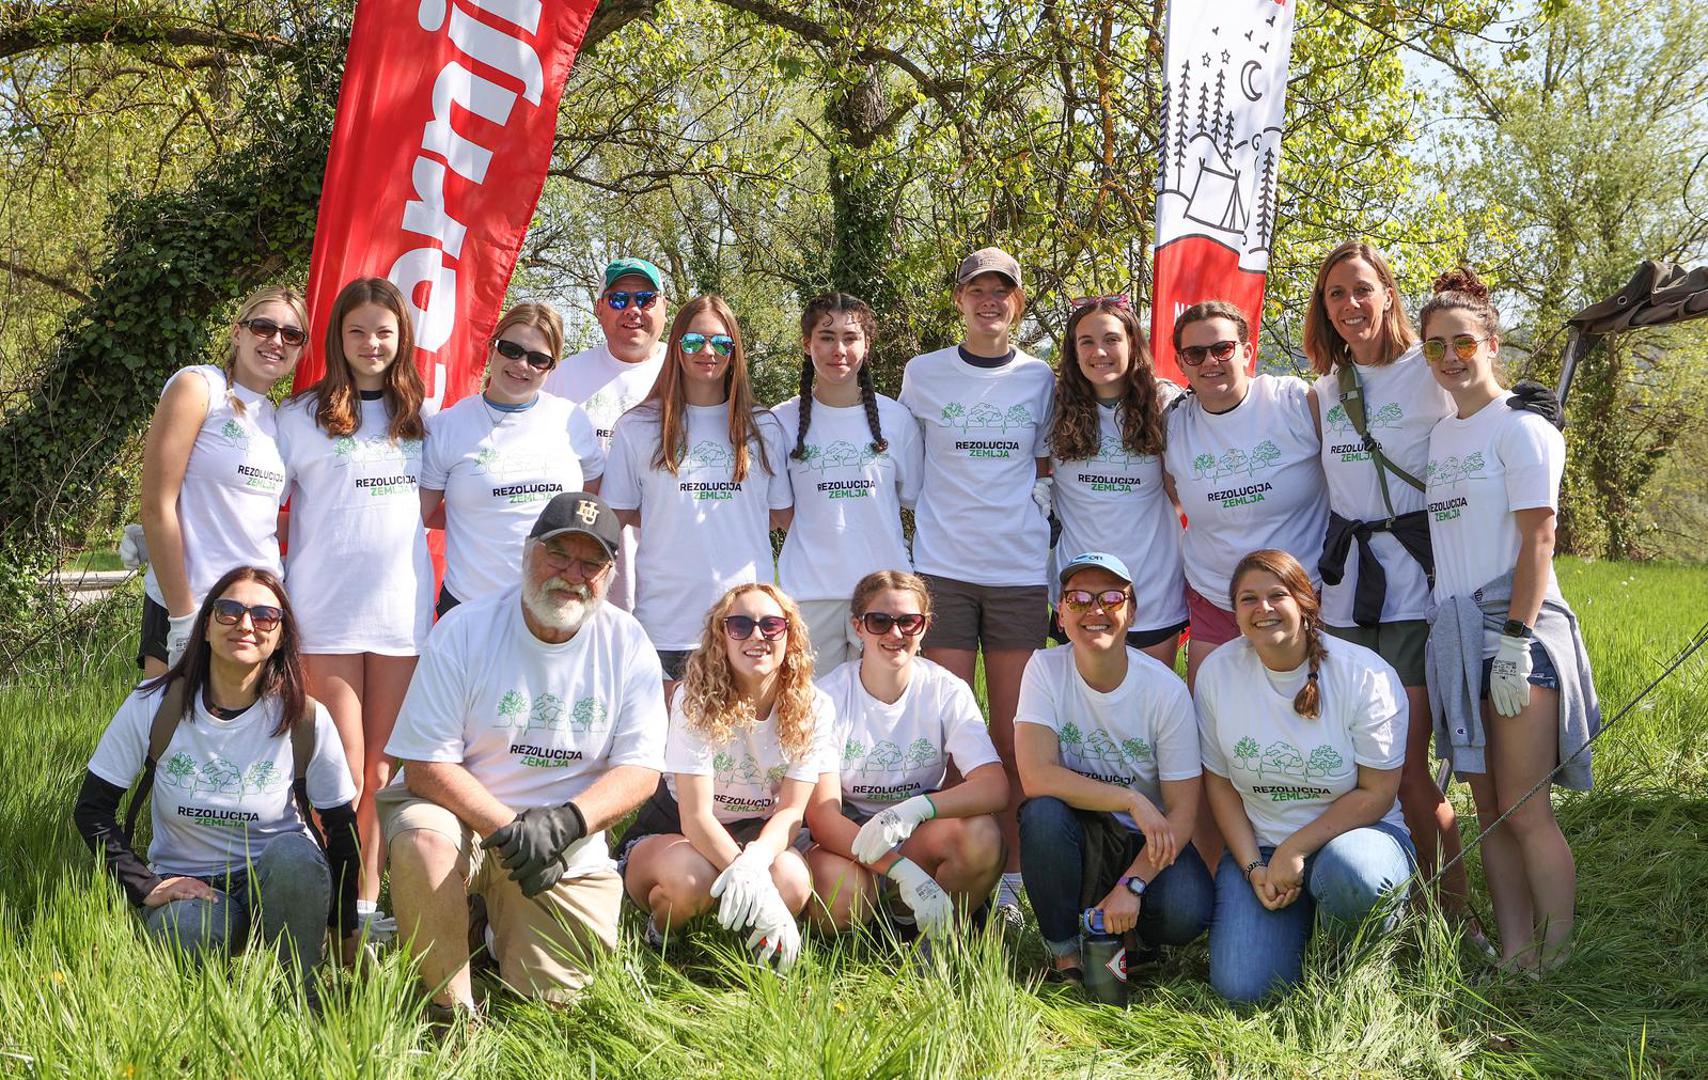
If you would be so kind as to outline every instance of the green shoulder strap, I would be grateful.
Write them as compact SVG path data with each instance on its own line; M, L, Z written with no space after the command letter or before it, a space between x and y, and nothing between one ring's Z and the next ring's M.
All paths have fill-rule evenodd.
M1379 442L1369 434L1362 390L1355 364L1348 360L1337 365L1336 372L1342 407L1355 432L1359 436L1375 467L1389 519L1393 519L1395 515L1387 484L1386 474L1390 473L1420 492L1425 490L1424 483L1389 460L1384 453Z

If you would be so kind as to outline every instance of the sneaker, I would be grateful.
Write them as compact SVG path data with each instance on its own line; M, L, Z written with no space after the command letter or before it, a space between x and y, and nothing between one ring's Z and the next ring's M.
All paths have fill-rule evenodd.
M1025 916L1018 904L1013 902L1005 903L1000 901L991 908L991 920L1002 934L1011 936L1018 935L1024 930Z

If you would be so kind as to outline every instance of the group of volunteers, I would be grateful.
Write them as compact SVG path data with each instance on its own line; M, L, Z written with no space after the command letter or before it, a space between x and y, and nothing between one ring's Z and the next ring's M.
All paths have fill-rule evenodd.
M1313 929L1388 928L1460 847L1458 822L1431 772L1430 744L1469 785L1482 823L1507 815L1481 851L1502 967L1537 974L1567 957L1576 895L1572 856L1539 781L1586 789L1598 706L1579 627L1550 566L1565 446L1548 396L1503 387L1498 313L1470 270L1442 274L1414 329L1383 253L1355 241L1329 251L1316 277L1302 342L1317 379L1257 373L1248 313L1216 300L1180 312L1172 331L1185 389L1157 377L1140 317L1123 295L1074 301L1054 367L1017 349L1012 336L1027 303L1018 262L995 247L973 252L954 275L963 340L907 362L898 401L875 391L873 310L839 292L814 298L802 311L799 395L769 410L755 401L741 325L721 296L693 297L670 317L662 273L641 258L611 262L595 304L603 344L564 360L563 320L546 304L517 304L492 332L484 390L435 413L423 393L405 298L383 278L351 282L332 304L321 378L276 408L269 396L307 346L308 311L288 288L255 293L234 320L224 364L188 367L168 379L146 439L141 514L149 561L138 661L147 679L124 701L91 757L73 817L153 934L197 954L237 950L256 933L299 972L396 929L440 1015L476 1008L470 954L516 993L567 1002L616 946L625 895L657 949L708 914L764 958L795 961L805 920L822 936L873 923L929 943L968 925L1019 924L1022 894L1033 908L1054 981L1085 980L1085 930L1127 937L1129 960L1208 935L1210 984L1229 1000L1252 1001L1296 983ZM1484 949L1461 863L1440 876L1435 900ZM444 579L436 597L425 529L445 530ZM154 826L146 863L131 840L143 798ZM1186 679L1173 670L1187 634Z

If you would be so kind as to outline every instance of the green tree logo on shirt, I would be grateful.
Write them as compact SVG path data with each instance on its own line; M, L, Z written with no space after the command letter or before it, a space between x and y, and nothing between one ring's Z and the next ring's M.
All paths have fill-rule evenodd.
M475 470L491 475L496 475L501 467L502 455L498 449L488 446L480 449L474 456Z
M246 793L253 794L270 793L285 785L285 778L272 760L261 760L253 763L247 771L244 778L244 789Z
M1096 729L1086 738L1082 752L1082 760L1094 760L1109 768L1119 768L1125 763L1121 750L1107 733L1101 729Z
M986 402L979 402L970 407L958 402L951 402L942 407L941 416L946 426L959 428L964 433L974 428L1007 432L1009 429L1030 426L1036 422L1029 408L1023 404L1012 405L1006 412Z
M964 431L966 427L964 420L966 413L966 407L958 402L950 402L944 406L941 412L941 417L947 426L959 427Z
M866 757L860 771L862 773L881 772L891 772L899 770L904 760L904 755L900 747L891 740L883 740L874 745Z
M854 763L864 756L865 748L863 744L854 738L850 738L845 742L842 752L842 765L843 771L849 771Z
M682 462L682 469L689 471L708 469L728 470L733 468L735 459L732 450L728 447L709 440L703 440L691 449Z
M337 436L333 441L332 449L335 456L344 460L354 454L356 447L356 441L352 436Z
M500 698L496 707L497 727L524 727L529 704L528 696L514 688L505 692Z
M1120 468L1146 462L1152 459L1152 455L1133 453L1127 449L1119 438L1112 436L1104 436L1100 441L1098 453L1089 460ZM1202 456L1213 465L1213 458Z
M1283 741L1276 741L1266 748L1259 763L1258 772L1260 778L1266 774L1277 774L1299 780L1304 779L1306 774L1306 763L1304 757L1297 748Z
M765 774L767 782L770 786L775 787L781 783L785 776L786 772L786 766L782 764L778 764L769 769Z
M1382 406L1373 414L1367 415L1366 424L1369 429L1398 427L1404 418L1403 411L1398 403L1391 402ZM1343 404L1335 404L1324 415L1324 425L1333 434L1340 436L1348 436L1356 433L1346 412Z
M936 763L941 760L941 753L927 738L921 737L913 741L909 746L904 757L905 763L909 769L920 769Z
M1233 752L1236 763L1243 769L1250 771L1258 771L1260 764L1261 748L1255 739L1248 735L1243 737L1237 741L1233 748Z
M197 772L197 767L193 758L183 752L177 752L159 769L159 780L173 787L186 787L193 786L193 779Z
M1232 476L1249 476L1273 467L1281 457L1281 452L1273 441L1265 440L1248 449L1230 448L1218 458L1209 453L1201 453L1192 460L1196 479L1213 481Z
M740 783L755 785L759 784L764 774L760 770L755 759L751 753L746 754L739 760L729 753L721 751L714 756L714 780L721 785Z
M247 429L237 419L227 419L219 429L219 435L229 444L238 448L247 448L249 437Z
M592 696L587 696L577 701L571 713L570 730L581 733L589 733L596 730L603 730L608 725L609 711L605 705Z
M1305 765L1305 775L1310 778L1323 777L1340 771L1345 763L1342 756L1331 746L1325 744L1315 747Z
M563 726L564 704L563 699L551 694L544 694L534 701L528 717L527 730L541 729L555 730Z
M1462 459L1455 455L1442 460L1431 459L1425 470L1426 487L1456 485L1468 480L1484 479L1485 460L1481 451L1468 454Z
M1141 738L1133 737L1123 740L1120 745L1122 753L1129 763L1135 764L1152 759L1153 753L1150 744Z
M594 417L604 417L618 405L614 395L606 388L602 388L587 399L582 406L585 412Z
M1083 736L1079 728L1073 722L1069 721L1062 726L1058 734L1059 741L1063 748L1077 757L1083 742Z

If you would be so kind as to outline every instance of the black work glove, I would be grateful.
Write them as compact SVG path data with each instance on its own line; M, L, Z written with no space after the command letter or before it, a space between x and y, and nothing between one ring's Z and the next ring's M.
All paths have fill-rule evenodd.
M1554 389L1536 381L1524 380L1517 383L1511 388L1512 396L1507 399L1507 407L1533 412L1547 420L1557 428L1564 429L1565 419L1559 399Z
M540 883L544 872L559 865L561 856L568 847L586 835L586 822L580 810L572 801L559 807L533 808L520 812L514 821L490 834L481 844L484 849L497 851L511 878L521 884L538 886L528 896L543 891L555 878Z

